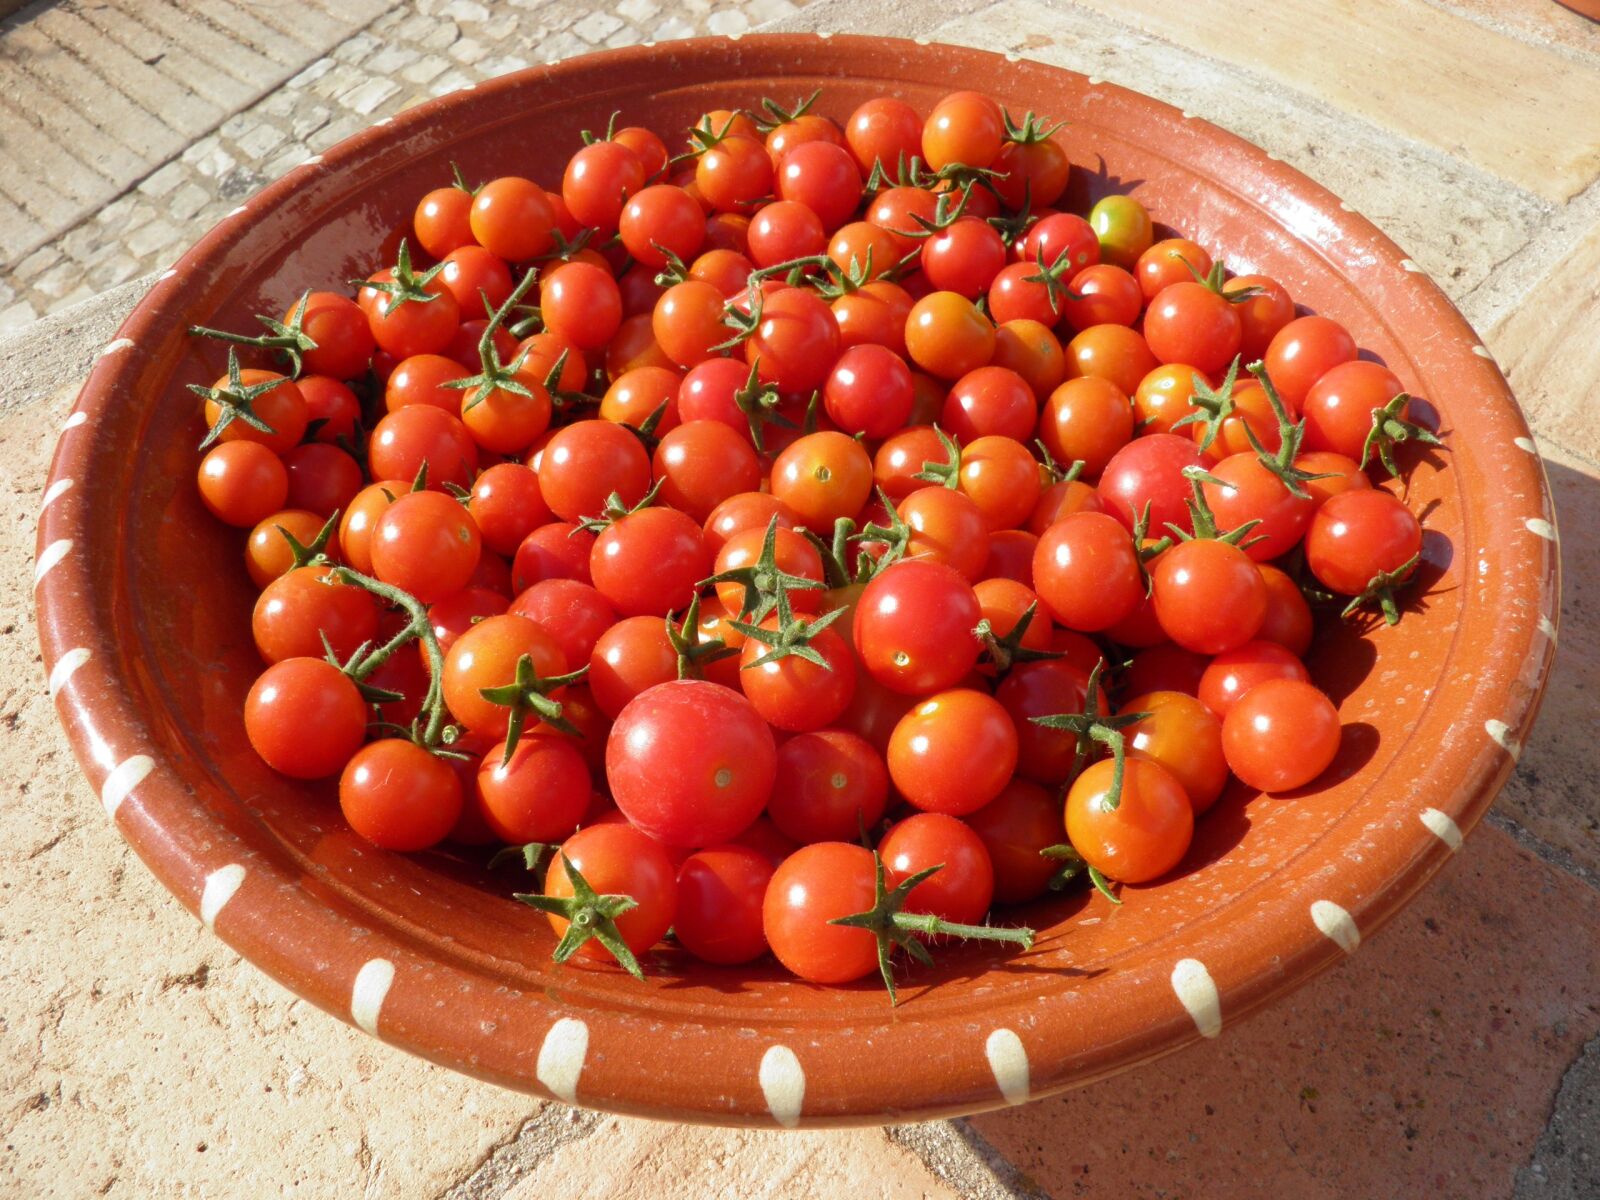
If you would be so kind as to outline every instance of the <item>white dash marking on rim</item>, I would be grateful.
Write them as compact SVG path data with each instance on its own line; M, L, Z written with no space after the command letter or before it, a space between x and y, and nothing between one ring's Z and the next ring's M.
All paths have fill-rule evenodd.
M1195 114L1188 110L1180 110L1180 114L1183 119L1190 120L1194 119Z
M925 46L931 44L931 39L924 35L918 35L913 38L914 44Z
M113 340L102 349L96 357L103 358L123 350L132 348L135 344L131 338L121 337Z
M1521 746L1519 742L1512 734L1508 723L1495 719L1490 719L1485 722L1485 730L1489 737L1504 750L1514 761L1520 756Z
M378 1036L378 1022L382 1006L393 982L395 971L394 963L384 958L375 958L365 962L358 972L353 985L351 999L351 1015L358 1027L374 1037Z
M585 1063L589 1038L588 1026L581 1020L565 1017L556 1021L547 1032L541 1045L536 1065L536 1078L554 1095L569 1104L577 1103L577 1088Z
M320 164L323 160L322 154L315 154L302 161L301 166L308 166Z
M208 930L214 931L216 917L238 891L246 875L246 869L242 864L231 863L209 873L204 880L199 909L200 918Z
M1000 1092L1009 1104L1015 1105L1027 1102L1030 1092L1030 1064L1024 1047L1018 1035L1010 1028L997 1028L988 1036L985 1048L986 1056Z
M1403 270L1409 273L1421 273L1422 269L1415 261L1409 258L1402 258L1399 264Z
M68 681L91 657L91 651L85 647L77 647L69 650L60 657L52 668L48 678L48 695L53 701Z
M62 478L51 484L44 494L40 507L41 511L46 508L63 494L74 486L74 480L70 478Z
M1480 357L1493 362L1493 356L1486 346L1481 344L1477 344L1472 347L1472 353Z
M1557 643L1558 637L1557 628L1548 615L1540 614L1537 623L1538 630L1553 644Z
M1091 75L1086 77L1088 85L1095 86L1104 83L1104 78L1095 75Z
M85 423L88 419L86 411L79 410L72 413L62 425L62 431L65 432L75 428Z
M158 278L158 282L163 282L168 279L175 277L177 274L176 268L167 268Z
M63 538L50 543L38 556L34 574L35 585L70 552L73 544L72 539Z
M729 42L737 42L741 40L744 35L742 32L735 32L724 35ZM817 34L821 38L831 37L831 34L821 33Z
M1338 204L1339 210L1349 213L1354 213L1355 211L1349 204L1341 200L1339 200Z
M1530 518L1523 522L1528 531L1536 536L1553 543L1557 540L1554 528L1548 520L1541 518Z
M391 116L386 116L374 122L374 127L380 127L385 126L391 123L394 118Z
M821 40L830 40L834 35L834 31L830 30L818 30L815 35ZM743 35L734 34L729 35L730 40L734 40Z
M227 218L231 218L242 214L246 212L248 205L239 205L227 214Z
M1360 932L1351 914L1339 904L1326 900L1317 900L1310 905L1310 913L1313 923L1321 932L1348 954L1354 952L1360 944Z
M1004 55L1005 61L1014 63L1021 60L1021 55L1015 51L1007 51Z
M147 755L135 755L126 759L113 769L106 778L101 789L101 799L108 816L113 818L122 804L134 790L153 770L155 760Z
M1529 437L1519 436L1513 439L1513 444L1531 454L1538 454L1537 446L1533 439Z
M1426 828L1446 844L1451 851L1459 851L1463 841L1463 836L1459 827L1453 819L1442 811L1431 807L1423 810L1419 818Z
M792 1128L798 1125L802 1109L806 1084L804 1072L795 1053L785 1045L772 1045L764 1054L759 1067L758 1078L771 1115L783 1127Z
M1220 1034L1222 1027L1219 992L1206 966L1197 959L1187 958L1176 963L1171 975L1171 985L1181 1004L1193 1020L1199 1033L1205 1038L1215 1038Z

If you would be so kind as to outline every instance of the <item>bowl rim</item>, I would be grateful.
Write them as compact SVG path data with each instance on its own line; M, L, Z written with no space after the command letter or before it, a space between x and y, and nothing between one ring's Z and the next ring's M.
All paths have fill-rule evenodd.
M96 437L97 419L135 389L145 350L180 309L186 279L219 272L241 222L285 206L316 173L333 172L403 140L463 99L453 92L376 123L293 169L229 214L165 272L99 353L57 443L38 529L35 578L37 613L49 689L78 759L113 822L161 882L231 947L293 991L377 1037L482 1079L589 1107L702 1122L753 1125L871 1124L979 1111L1065 1090L1208 1037L1347 956L1449 859L1505 782L1535 714L1554 649L1560 597L1554 514L1542 463L1497 364L1450 301L1387 237L1325 189L1242 139L1154 99L1074 72L964 47L851 35L772 34L627 47L527 69L465 89L492 96L532 87L556 89L590 72L637 70L664 54L712 67L732 56L862 52L994 60L1007 72L1048 71L1174 129L1187 128L1308 202L1346 240L1365 249L1390 289L1444 337L1427 352L1476 397L1473 453L1497 469L1520 503L1462 509L1472 545L1527 583L1515 620L1488 623L1487 602L1466 597L1457 637L1469 621L1484 630L1488 667L1452 714L1425 714L1384 775L1409 783L1429 780L1428 804L1404 794L1369 812L1366 834L1340 852L1341 870L1272 876L1220 939L1214 911L1195 919L1190 953L1136 970L1131 981L1154 1011L1085 1034L1075 1020L1034 1021L974 1012L968 1037L947 1038L928 1067L880 1077L865 1091L827 1068L829 1058L878 1048L900 1060L930 1031L885 1005L882 1028L820 1031L802 1014L741 1034L738 1053L729 1051L725 1027L694 1029L648 1010L662 995L652 989L636 1011L614 1008L585 982L600 972L573 971L570 989L474 1001L484 1013L516 1004L522 1037L515 1045L468 1021L440 1024L413 979L473 980L459 964L437 962L433 946L312 895L249 838L250 822L228 824L198 806L179 768L150 754L152 720L123 678L104 606L115 603L95 554L118 497L75 484L117 450ZM662 1084L692 1069L702 1082L683 1091ZM637 1057L644 1038L652 1048L653 1069ZM360 950L325 951L360 938Z

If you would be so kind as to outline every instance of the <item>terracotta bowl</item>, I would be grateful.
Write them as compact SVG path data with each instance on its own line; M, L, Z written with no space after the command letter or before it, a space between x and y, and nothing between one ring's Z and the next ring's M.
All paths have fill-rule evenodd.
M231 214L159 281L97 360L58 445L38 538L38 615L51 688L75 749L109 816L162 882L228 944L295 992L388 1042L488 1081L592 1107L665 1118L752 1125L877 1123L983 1110L1102 1078L1222 1030L1351 953L1451 857L1505 780L1535 711L1552 652L1558 583L1551 502L1529 431L1493 360L1438 288L1380 232L1320 187L1240 140L1161 103L1069 72L964 49L849 37L772 36L634 48L525 71L414 108L317 156ZM185 336L189 323L246 328L254 311L281 312L305 286L333 286L374 269L420 197L458 161L470 178L514 171L553 181L582 128L602 128L614 108L664 131L687 126L703 108L802 95L823 86L825 110L841 117L869 94L896 93L924 110L952 88L983 88L1011 108L1072 118L1061 134L1075 164L1068 204L1124 189L1243 271L1268 271L1309 307L1336 317L1441 413L1450 449L1416 463L1409 498L1428 526L1424 580L1399 627L1326 634L1313 663L1348 722L1342 754L1318 787L1280 797L1231 792L1204 823L1186 864L1158 886L1129 888L1122 908L1081 893L1026 912L1042 933L1032 953L1012 956L968 946L906 976L897 1010L874 982L825 989L794 981L772 965L719 970L657 950L642 984L605 965L554 967L544 918L507 898L523 880L449 851L406 857L373 850L344 828L330 787L295 786L265 769L246 744L239 714L258 664L248 630L253 591L240 564L240 536L206 517L193 486L200 417L183 386L218 374L218 349Z

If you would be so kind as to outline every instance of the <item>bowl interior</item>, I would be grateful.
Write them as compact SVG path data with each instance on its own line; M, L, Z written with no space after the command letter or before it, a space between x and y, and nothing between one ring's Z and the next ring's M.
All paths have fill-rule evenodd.
M1527 628L1552 603L1553 565L1540 545L1494 546L1483 491L1499 480L1529 514L1545 511L1538 471L1507 444L1525 429L1491 365L1470 353L1470 331L1375 231L1314 186L1235 139L1152 102L1069 73L971 52L875 40L778 38L662 46L527 72L436 103L347 143L268 191L196 249L133 318L140 346L115 380L97 371L83 402L94 409L92 439L76 450L88 590L45 612L47 649L67 626L99 620L125 707L177 786L124 818L129 838L185 901L196 904L206 867L244 857L262 884L251 909L218 922L219 932L296 989L346 1017L356 968L381 953L402 971L384 1010L383 1036L442 1061L515 1086L556 1090L543 1049L554 1018L582 1020L588 1042L578 1100L605 1108L716 1120L768 1119L774 1096L761 1065L780 1042L803 1064L805 1121L842 1121L972 1110L1001 1102L989 1033L1000 1025L1018 1034L1035 1095L1104 1074L1182 1043L1198 1031L1169 981L1178 961L1204 960L1231 1020L1342 953L1305 915L1311 899L1329 895L1366 930L1392 912L1448 852L1417 819L1430 806L1470 826L1510 762L1464 721L1485 694L1500 697L1514 727L1530 716L1542 668L1524 630L1496 634L1482 613L1484 583L1524 574L1513 610ZM1036 950L1022 957L963 947L908 975L894 1012L874 981L844 988L811 988L768 966L717 968L658 951L642 986L605 967L553 967L544 917L508 899L525 881L511 868L487 872L480 853L384 854L345 829L331 787L290 784L262 766L244 740L239 712L259 664L248 629L255 593L243 571L240 536L207 517L192 486L201 422L183 384L210 382L225 359L216 345L184 336L188 323L247 329L255 312L278 314L306 287L336 288L387 263L421 193L448 180L452 161L472 180L515 172L554 186L582 128L602 129L613 110L671 136L708 108L793 99L821 87L820 110L840 119L869 95L897 94L923 110L954 87L984 88L1011 108L1070 118L1060 137L1075 164L1065 206L1082 212L1099 195L1130 190L1162 221L1224 255L1232 271L1271 273L1304 305L1344 321L1363 347L1442 413L1452 452L1415 457L1407 499L1428 527L1423 582L1398 627L1325 629L1312 658L1348 724L1339 760L1313 789L1267 798L1235 786L1203 822L1184 866L1156 886L1127 889L1120 909L1085 891L1016 912L1042 931ZM874 1050L905 1064L887 1080Z

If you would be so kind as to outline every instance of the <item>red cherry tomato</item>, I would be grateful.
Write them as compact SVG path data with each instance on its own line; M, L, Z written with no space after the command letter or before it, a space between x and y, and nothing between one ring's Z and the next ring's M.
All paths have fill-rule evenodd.
M382 849L410 852L426 849L447 837L460 817L463 801L460 779L449 763L407 739L387 738L362 746L346 763L339 784L339 803L346 820L356 833Z
M367 707L354 683L338 669L318 657L287 658L268 667L251 687L244 708L244 729L255 752L274 770L297 779L325 778L340 771L361 746L366 737Z
M1332 764L1341 742L1341 728L1337 711L1326 696L1311 684L1294 678L1269 679L1249 689L1232 704L1223 722L1223 746L1229 769L1248 786L1267 792L1291 791L1312 781Z
M1093 763L1075 780L1067 796L1065 821L1068 840L1084 859L1110 879L1125 883L1142 883L1158 878L1175 867L1187 851L1193 836L1194 809L1182 785L1159 763L1130 757L1126 762L1119 803L1112 807L1111 789L1114 765L1110 759Z
M965 676L977 661L980 645L972 631L982 614L970 584L957 571L940 563L907 559L885 569L868 583L856 607L852 640L868 674L886 689L907 694L925 694L950 687Z
M762 920L766 889L775 867L762 852L742 846L730 845L697 851L684 860L678 871L678 900L673 923L674 936L688 952L703 961L721 964L746 963L759 957L768 949Z
M989 694L969 689L956 689L937 693L919 702L898 722L890 739L887 757L890 776L901 795L916 808L958 816L973 812L996 797L1016 770L1018 750L1017 733L1005 709Z

